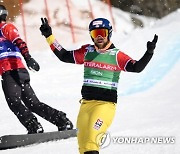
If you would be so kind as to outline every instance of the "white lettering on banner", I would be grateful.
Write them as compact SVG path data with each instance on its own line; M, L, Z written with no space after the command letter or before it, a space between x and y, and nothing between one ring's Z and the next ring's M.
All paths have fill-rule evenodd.
M114 82L104 81L100 80L88 79L84 79L83 83L86 84L99 85L104 86L117 88L118 87L118 83Z
M91 70L91 74L99 76L102 76L104 74L102 72Z
M117 69L117 67L112 65L99 63L93 62L84 62L84 66L89 67L103 69L112 71L116 71Z
M2 58L10 56L21 57L21 54L18 52L5 52L0 54L0 58Z

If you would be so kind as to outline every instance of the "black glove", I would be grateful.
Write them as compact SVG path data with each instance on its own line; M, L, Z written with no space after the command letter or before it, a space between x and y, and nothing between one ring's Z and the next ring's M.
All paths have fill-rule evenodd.
M48 23L48 22L47 18L41 18L42 24L40 27L41 34L45 36L47 39L51 34L52 36L52 30Z
M28 56L27 54L25 58L24 56L24 58L29 69L32 70L39 71L40 69L40 67L38 63L28 54Z
M155 49L158 38L158 34L157 36L155 33L154 38L151 43L151 41L148 41L147 44L147 52L151 54L155 53L154 52L154 48Z

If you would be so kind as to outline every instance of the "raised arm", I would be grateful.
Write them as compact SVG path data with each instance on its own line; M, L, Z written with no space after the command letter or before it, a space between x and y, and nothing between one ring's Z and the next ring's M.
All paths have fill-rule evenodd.
M58 42L55 38L53 34L52 36L52 28L49 26L47 18L41 18L42 24L40 27L41 34L45 37L47 41L50 46L50 47L53 52L61 61L69 63L75 63L73 52L74 51L69 51L63 48Z
M155 47L156 47L157 39L158 41L158 37L155 33L154 38L152 41L148 41L147 44L147 50L140 60L138 61L130 60L127 64L125 68L126 71L131 72L138 72L138 73L142 71L144 69L151 59L153 55Z

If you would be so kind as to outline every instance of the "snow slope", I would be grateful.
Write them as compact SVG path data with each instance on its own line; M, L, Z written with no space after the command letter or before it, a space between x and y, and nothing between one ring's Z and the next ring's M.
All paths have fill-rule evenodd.
M112 137L162 137L175 137L175 144L123 144L111 142L108 147L101 150L101 153L106 154L112 153L117 154L180 154L180 137L179 133L180 127L180 123L179 119L180 115L179 89L180 85L179 79L180 71L179 63L180 51L180 20L180 11L177 11L162 19L157 21L142 17L147 26L142 29L137 28L135 29L130 20L130 14L114 9L115 19L117 26L117 31L113 33L112 40L117 47L135 59L139 59L144 53L146 49L146 42L153 39L154 34L160 35L153 58L143 72L139 74L127 73L122 72L118 92L119 97L117 107L116 116L112 125L108 131ZM66 112L75 125L79 107L78 101L81 97L80 93L82 82L83 70L83 66L70 64L64 64L57 59L50 50L45 40L41 35L38 29L40 22L39 18L43 16L43 10L34 8L34 3L32 1L24 6L28 10L32 11L31 20L28 20L28 26L27 30L28 36L28 42L32 55L39 63L41 67L40 73L30 72L31 76L31 84L40 100L58 109ZM30 154L40 153L49 154L78 154L78 148L76 138L71 139L34 145L23 148L11 149L13 150L0 151L3 154L19 154L23 153ZM0 130L0 135L11 134L17 134L26 133L26 131L9 109L4 98L2 90L0 88L0 114L1 116L0 121L1 125ZM52 23L53 31L58 40L68 49L74 49L85 43L91 42L87 30L76 29L77 44L72 44L71 35L68 27L60 24L58 28L55 22L59 20L53 18L51 22ZM79 7L77 1L72 0L73 12L73 16L80 25L86 29L90 19L82 20L82 15L79 10L87 9L87 2L80 0L82 3ZM102 16L110 19L104 7L108 7L99 1L93 0L94 7L92 8L97 12L95 17ZM57 130L56 127L39 117L38 118L44 127L45 131L50 131ZM60 7L61 12L65 4L62 0L60 5L57 0L53 0L54 3L48 3L51 9ZM17 18L16 23L21 29L20 18ZM67 15L64 10L64 13L58 13L66 19ZM40 0L38 5L43 5Z

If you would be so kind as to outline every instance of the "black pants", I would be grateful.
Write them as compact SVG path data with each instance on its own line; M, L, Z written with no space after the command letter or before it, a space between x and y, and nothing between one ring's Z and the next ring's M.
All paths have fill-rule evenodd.
M6 100L10 109L16 115L19 120L26 128L28 127L28 123L33 119L37 120L36 116L31 112L33 112L52 123L58 126L62 125L62 119L61 121L62 116L66 116L66 114L51 107L39 101L30 84L30 79L28 71L25 69L17 69L19 70L14 70L6 72L2 75L2 86Z

